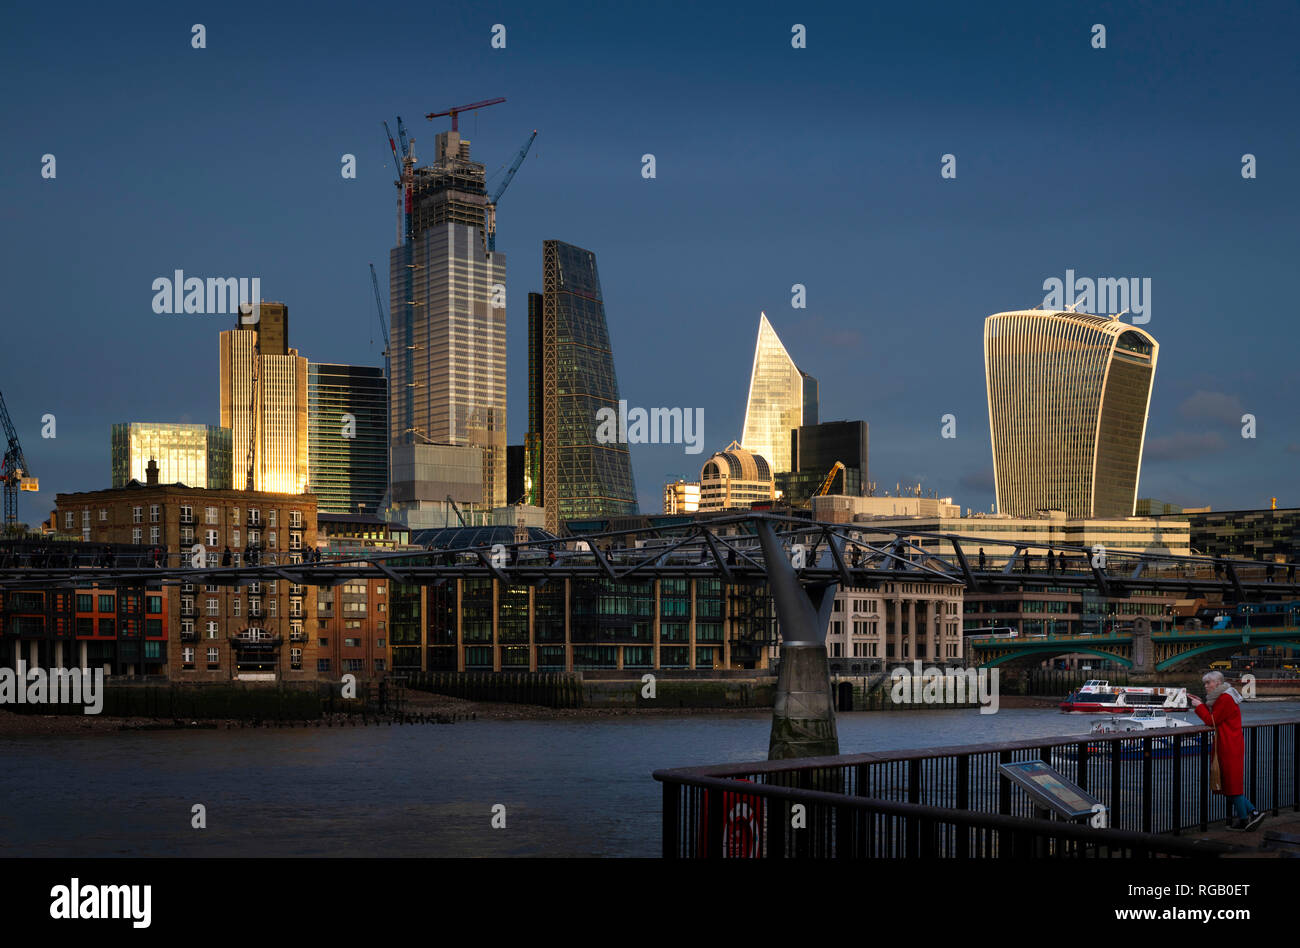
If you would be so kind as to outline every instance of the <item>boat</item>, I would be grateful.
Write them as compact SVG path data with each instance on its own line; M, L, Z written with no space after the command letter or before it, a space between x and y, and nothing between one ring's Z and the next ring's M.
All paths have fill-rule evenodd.
M1110 686L1107 680L1092 679L1066 697L1059 706L1064 713L1105 713L1128 714L1139 708L1162 708L1166 709L1187 708L1187 688L1144 687L1138 686Z
M1137 737L1143 732L1171 729L1193 729L1198 725L1168 714L1163 709L1145 708L1124 716L1109 718L1093 723L1088 737L1122 734ZM1173 734L1162 734L1151 739L1149 748L1151 757L1155 759L1172 757L1175 744ZM1147 749L1144 744L1136 741L1120 741L1120 760L1143 759ZM1112 741L1087 741L1088 757L1110 760ZM1181 736L1182 755L1186 757L1199 752L1203 733L1198 732ZM1065 759L1074 760L1078 758L1078 744L1060 753Z

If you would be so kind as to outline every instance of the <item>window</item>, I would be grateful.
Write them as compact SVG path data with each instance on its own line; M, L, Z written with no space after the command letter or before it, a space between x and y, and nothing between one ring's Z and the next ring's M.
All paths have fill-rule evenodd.
M361 643L360 638L345 638L344 643L345 647L360 647Z
M207 650L207 660L210 667L219 663L219 649L216 647L209 647Z
M90 513L89 509L85 509L82 513L82 524L83 528L88 527L90 523Z
M374 661L374 668L376 672L383 672L386 668L386 660L382 658L376 658Z
M65 528L70 529L74 528L74 513L68 510L65 514Z
M162 612L162 597L158 595L148 595L146 599L148 613L156 614Z
M156 526L150 526L150 544L158 544L160 537L160 527Z
M384 613L386 608L384 603L379 603L377 606L377 611L380 613Z
M382 638L378 638L376 642L376 647L380 649L386 648L386 639Z
M194 531L192 527L182 527L180 533L180 539L182 544L188 547L194 543Z
M330 658L318 658L318 672L330 672Z
M210 529L206 531L206 544L208 547L215 548L218 544L218 531L214 529Z
M277 604L278 600L273 597L268 600L268 617L277 617Z
M386 622L383 620L379 620L377 623L377 627L379 631L385 631L386 627Z
M107 509L100 509L98 512L98 520L101 522L106 522L108 518L107 517Z
M237 617L241 615L241 598L235 598L232 602L232 615Z
M232 544L237 547L241 545L241 530L235 527L232 531Z
M182 650L182 659L184 664L187 665L192 666L194 662L194 657L195 649L192 647L184 647Z
M136 527L132 529L132 544L139 545L142 541L142 528Z
M162 634L162 623L160 619L146 619L146 636L155 637L160 637Z
M158 523L160 520L160 505L154 504L150 506L150 523Z
M99 595L98 611L102 613L111 613L115 611L114 597L111 595Z
M298 510L293 510L289 512L289 526L294 529L299 529L302 525L302 513Z
M215 616L219 615L219 600L215 598L207 598L206 613L209 616Z
M180 519L182 523L193 523L193 509L191 505L180 505Z
M133 509L133 518L132 523L143 523L143 510L142 506L135 506Z
M321 647L327 647L329 643L329 638L321 635L318 639L318 645Z
M290 534L289 549L294 551L303 549L303 542L301 533L291 532Z
M273 509L268 512L267 522L268 526L273 527L277 525L277 511Z
M94 611L94 597L90 594L77 594L76 599L76 611L81 612L89 612Z
M250 508L249 513L249 526L260 525L260 510L256 508Z
M364 660L357 658L344 659L345 670L351 672L359 672L364 670Z
M276 545L276 531L272 530L267 532L267 546L274 549Z
M290 660L291 668L295 670L300 670L302 666L302 648L291 648L290 653Z
M214 525L219 523L218 508L213 506L209 506L205 508L205 523Z
M208 621L206 624L206 630L207 638L211 640L218 638L218 623L215 621Z

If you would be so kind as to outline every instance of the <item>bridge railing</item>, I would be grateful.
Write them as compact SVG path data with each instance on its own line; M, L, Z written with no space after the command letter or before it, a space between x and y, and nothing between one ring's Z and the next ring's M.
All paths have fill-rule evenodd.
M1187 727L1130 734L1091 735L945 748L656 771L664 789L664 856L690 858L722 854L776 857L794 855L893 857L926 854L954 857L1033 854L1049 856L1192 855L1208 851L1176 837L1184 830L1203 829L1228 817L1226 798L1208 791L1212 728ZM1245 792L1260 810L1276 815L1283 809L1300 810L1300 717L1245 725ZM1034 802L998 771L998 764L1027 760L1045 760L1108 807L1107 829L1034 818ZM795 829L793 805L804 803L804 828Z

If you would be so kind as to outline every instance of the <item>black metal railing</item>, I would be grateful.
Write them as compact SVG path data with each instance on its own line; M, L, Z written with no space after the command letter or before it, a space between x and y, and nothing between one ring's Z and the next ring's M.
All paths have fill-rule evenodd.
M1176 838L1182 830L1202 829L1227 818L1227 799L1208 790L1212 728L1187 728L970 746L657 771L653 776L664 784L664 855L691 858L735 850L746 855L905 856L927 851L951 857L1006 855L1032 843L1040 855L1192 855L1211 851ZM1283 808L1300 809L1300 718L1245 724L1245 792L1260 810L1277 815ZM1045 760L1109 808L1106 829L1035 819L1033 801L998 771L998 764L1023 760ZM797 803L806 804L805 827L793 828L791 808Z

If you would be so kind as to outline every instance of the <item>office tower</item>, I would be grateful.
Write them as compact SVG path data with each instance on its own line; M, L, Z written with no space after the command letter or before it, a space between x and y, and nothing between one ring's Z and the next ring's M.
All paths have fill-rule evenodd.
M797 427L790 432L791 471L775 475L776 485L786 503L804 505L819 491L832 471L836 471L827 493L857 496L865 492L868 481L868 427L866 421L838 421ZM836 461L845 466L842 473L835 468Z
M748 450L766 458L773 472L791 471L790 434L792 429L817 423L818 401L818 387L816 379L798 369L763 312L761 313L741 444Z
M288 346L288 313L286 304L262 302L258 322L220 333L220 393L221 427L232 429L232 488L245 490L252 446L253 490L290 494L304 493L308 488L309 454L307 380L307 360Z
M527 503L528 485L526 470L526 454L525 445L507 445L507 494L508 502L513 505Z
M528 430L525 436L525 477L528 505L544 507L543 498L542 460L543 450L542 437L544 410L543 361L544 348L542 334L543 320L543 295L531 291L528 295L528 371L529 375Z
M754 503L766 503L775 499L775 485L769 464L762 456L745 449L733 441L725 450L714 454L704 464L701 473L698 511L703 512L731 509L747 509Z
M436 159L430 166L413 168L404 240L390 254L391 331L389 437L393 444L438 444L481 447L484 505L494 507L506 505L506 256L485 250L485 165L470 159L469 143L453 130L436 136Z
M699 510L701 486L700 481L688 482L681 478L665 484L664 493L663 510L664 514L675 515L693 513Z
M1063 510L1070 519L1126 517L1134 514L1147 415L1159 346L1149 334L1114 317L1057 311L1033 310L996 313L985 320L984 343L988 404L998 513L1029 517L1041 510Z
M132 479L145 484L147 464L151 459L157 462L160 483L215 489L231 488L232 439L230 430L216 426L194 424L144 423L113 423L111 430L112 488L125 487Z
M387 381L381 368L340 364L308 363L309 444L309 483L311 492L317 495L318 510L325 513L379 515L388 486L388 449Z
M561 520L636 514L636 495L627 443L597 441L598 413L603 409L619 412L619 392L594 253L554 239L543 242L543 291L540 308L530 297L530 423L541 427L531 430L529 444L541 446L540 496L532 502L546 508L546 529L555 533Z

